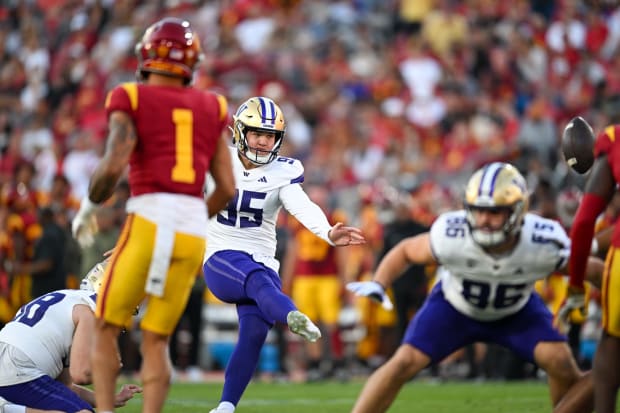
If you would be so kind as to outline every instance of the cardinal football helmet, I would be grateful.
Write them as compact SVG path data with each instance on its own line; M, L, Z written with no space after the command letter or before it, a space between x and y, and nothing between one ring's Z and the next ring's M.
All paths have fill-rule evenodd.
M484 166L473 174L467 183L464 202L467 222L474 241L484 247L490 247L502 244L512 235L516 235L520 231L524 216L528 208L528 199L529 195L524 178L515 167L507 163L496 162ZM477 228L473 211L482 209L493 210L504 209L510 212L509 216L501 228L495 231L490 231Z
M87 274L82 280L80 286L80 290L92 291L96 293L98 292L102 284L104 272L106 267L108 263L108 260L106 260L96 264Z
M199 39L186 20L168 17L158 21L147 28L140 42L136 45L135 50L138 60L138 79L145 79L148 73L156 73L183 78L187 85L192 79L194 70L203 57Z
M283 141L285 133L286 125L282 111L274 101L266 97L252 97L240 105L233 117L233 142L237 148L239 153L255 164L262 165L272 162L277 156ZM271 133L275 133L275 144L271 151L258 151L254 148L250 147L247 141L246 134L249 130Z

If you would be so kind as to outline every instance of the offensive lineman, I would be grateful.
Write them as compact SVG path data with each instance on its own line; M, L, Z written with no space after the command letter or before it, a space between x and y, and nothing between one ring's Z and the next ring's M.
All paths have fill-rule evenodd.
M91 412L95 403L93 391L81 386L92 382L90 356L96 295L105 266L99 262L84 278L79 290L58 290L39 297L20 308L13 320L0 331L0 412L7 413L69 412ZM133 384L123 385L115 400L117 407L123 406L136 393L141 392L141 388Z
M285 136L285 120L281 110L270 98L252 97L239 106L233 118L233 142L236 146L230 148L236 185L235 195L226 208L210 220L208 228L209 239L204 267L205 279L209 289L222 301L236 304L239 321L239 339L226 369L224 386L220 405L210 413L233 413L258 364L259 355L269 330L276 321L287 324L291 331L313 342L321 337L320 331L307 316L297 310L291 299L281 292L281 283L278 275L279 263L275 258L276 240L275 224L278 212L283 207L312 232L333 246L357 245L365 242L360 230L337 223L332 227L321 209L310 200L300 185L304 180L303 167L299 160L277 155Z
M373 281L349 283L346 287L358 295L372 297L387 306L392 305L384 290L411 264L441 264L439 281L408 326L402 344L390 360L370 376L353 408L352 413L385 412L396 397L402 385L431 363L437 363L457 349L475 342L493 342L509 348L522 358L535 363L547 372L552 405L556 406L569 389L582 376L566 342L566 338L552 327L553 317L538 295L532 293L535 281L559 270L566 273L570 241L559 223L527 212L528 194L524 178L511 164L496 162L487 165L474 173L467 184L464 202L465 209L441 214L433 224L429 232L405 239L395 246L378 265ZM590 256L587 271L591 277L602 272L603 261ZM565 411L583 411L576 403Z

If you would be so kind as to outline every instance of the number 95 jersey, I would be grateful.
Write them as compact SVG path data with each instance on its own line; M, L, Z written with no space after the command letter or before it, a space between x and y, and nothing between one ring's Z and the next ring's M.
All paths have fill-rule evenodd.
M470 233L465 210L443 213L433 224L430 231L430 239L432 251L440 265L438 276L442 284L442 289L445 299L461 313L480 321L490 321L499 319L515 313L526 304L533 291L535 282L564 267L568 259L570 248L570 241L565 231L559 223L530 213L526 214L518 242L513 250L500 255L491 255L484 251L473 239Z
M266 259L275 257L276 246L276 222L277 216L282 206L290 211L294 203L301 200L292 198L299 196L308 197L302 193L287 194L288 191L304 181L304 168L300 161L295 159L279 156L272 162L253 169L245 169L238 155L237 148L229 147L231 155L236 186L236 194L225 209L221 211L209 221L207 232L208 236L207 249L205 261L214 253L221 250L238 250L247 252L256 258L261 257ZM278 264L272 263L272 267Z

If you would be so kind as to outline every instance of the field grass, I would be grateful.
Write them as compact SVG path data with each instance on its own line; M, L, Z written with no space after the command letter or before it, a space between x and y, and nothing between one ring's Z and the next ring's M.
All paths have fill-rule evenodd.
M540 381L526 382L449 382L439 384L417 380L404 387L389 411L391 413L414 413L418 412L449 413L539 413L551 411L546 384ZM364 382L356 381L347 383L330 382L317 384L279 383L251 383L237 409L237 413L272 413L276 412L299 413L349 413ZM208 412L217 405L222 386L222 383L190 384L174 383L164 410L168 413L183 413ZM118 411L125 413L139 413L141 406L141 395Z

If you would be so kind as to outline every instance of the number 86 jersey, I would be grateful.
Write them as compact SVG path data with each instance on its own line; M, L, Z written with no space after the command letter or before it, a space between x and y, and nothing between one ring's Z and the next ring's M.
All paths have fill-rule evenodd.
M430 231L430 240L433 253L440 264L438 274L445 299L461 313L480 321L493 321L515 313L525 305L533 292L535 282L562 268L567 264L570 247L570 241L565 231L559 223L530 213L526 214L517 244L512 250L500 255L490 255L472 239L467 223L465 210L443 213L433 224Z

